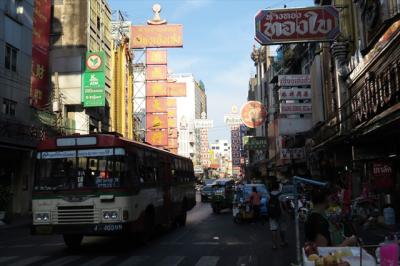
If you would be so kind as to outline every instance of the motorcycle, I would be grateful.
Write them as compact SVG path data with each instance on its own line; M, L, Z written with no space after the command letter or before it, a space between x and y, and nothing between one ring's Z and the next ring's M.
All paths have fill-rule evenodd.
M245 221L249 221L253 220L253 219L254 214L250 204L245 202L241 199L240 201L233 204L232 213L233 217L233 221L238 224L239 224Z

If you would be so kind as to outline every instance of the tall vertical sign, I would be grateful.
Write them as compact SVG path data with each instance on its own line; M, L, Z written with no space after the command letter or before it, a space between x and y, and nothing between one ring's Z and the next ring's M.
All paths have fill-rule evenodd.
M102 50L97 52L89 52L86 54L85 65L85 70L83 74L82 91L82 100L84 107L105 107L105 54Z
M31 105L36 108L43 108L48 103L49 91L49 49L51 14L51 0L36 0L34 4L32 39L32 63L31 86L30 94L31 100Z

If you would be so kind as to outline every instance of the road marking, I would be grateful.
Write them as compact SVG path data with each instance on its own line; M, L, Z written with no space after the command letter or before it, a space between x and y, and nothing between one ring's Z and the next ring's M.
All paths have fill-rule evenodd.
M182 256L167 256L167 257L155 265L160 266L176 266L185 258Z
M97 257L83 264L80 265L84 266L97 266L102 265L106 263L115 258L115 256L99 256L101 257Z
M193 242L193 245L218 245L221 243L217 242Z
M258 260L256 256L240 256L238 260L236 266L254 266L258 265Z
M43 266L61 266L72 262L81 258L81 256L65 256L67 257L62 257L58 259L51 261L42 265Z
M217 265L218 262L220 258L219 256L202 256L199 261L194 265L197 266L213 266Z
M233 245L231 246L236 245L252 245L252 243L250 242L243 242L235 241L237 242L233 241L229 241L225 243L228 245Z
M17 258L17 256L11 256L7 257L0 257L0 264L13 259Z
M146 260L150 258L151 257L145 256L132 256L121 263L117 265L120 266L131 266L142 265L142 263Z
M10 266L23 266L27 265L32 264L43 259L48 258L45 256L34 256L32 257L26 258L22 260L17 261L14 263L8 265Z

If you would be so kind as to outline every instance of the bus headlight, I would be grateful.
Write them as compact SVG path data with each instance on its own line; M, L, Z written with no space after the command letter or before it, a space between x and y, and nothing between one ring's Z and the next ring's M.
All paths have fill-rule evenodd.
M103 210L103 214L102 216L104 220L118 220L119 218L119 211L117 210L105 210L104 212Z
M46 212L43 212L39 213L35 213L34 218L35 221L37 222L41 222L45 223L50 221L50 213Z

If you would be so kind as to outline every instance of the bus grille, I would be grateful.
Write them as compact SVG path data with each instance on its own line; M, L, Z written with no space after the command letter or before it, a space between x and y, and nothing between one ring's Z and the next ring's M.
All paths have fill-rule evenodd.
M94 208L94 206L58 206L56 211L53 215L53 219L56 223L61 224L85 224L98 222L98 212Z

